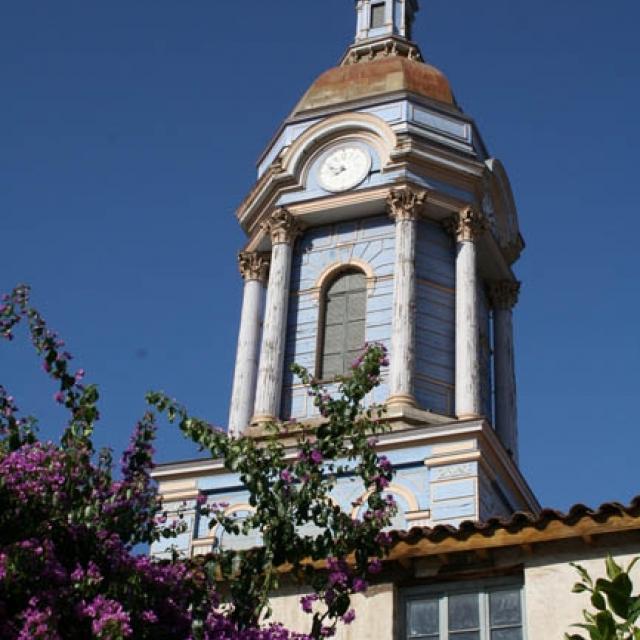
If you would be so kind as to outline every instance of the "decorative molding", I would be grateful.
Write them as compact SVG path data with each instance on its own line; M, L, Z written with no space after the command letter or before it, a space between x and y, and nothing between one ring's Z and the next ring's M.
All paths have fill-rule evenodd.
M333 262L326 266L324 268L316 280L314 287L307 291L311 291L316 299L319 299L322 292L325 288L340 272L354 268L361 270L364 274L366 278L367 294L370 296L374 292L377 279L374 271L371 265L367 262L359 258L352 257L345 261L339 261Z
M403 189L392 189L389 194L387 200L387 206L390 217L396 221L409 220L414 221L418 219L424 208L428 196L428 192L424 190L416 190L408 187Z
M345 55L340 66L346 66L370 61L378 59L398 56L406 58L413 61L424 62L423 57L419 48L416 44L396 37L389 37L372 42L368 42L351 46Z
M489 299L493 308L503 310L511 310L517 304L519 295L521 288L521 283L517 281L506 280L490 282L487 287Z
M242 276L245 281L253 280L257 280L263 283L267 281L269 266L269 258L268 254L253 252L243 252L239 253L238 257L239 269Z
M488 230L489 226L486 216L478 210L471 207L468 207L458 214L456 214L444 222L445 229L455 237L458 242L471 242L475 241Z
M420 512L420 507L417 498L413 492L406 488L398 484L392 483L385 490L385 494L394 493L402 498L407 502L408 508L408 512ZM352 519L356 519L362 508L366 506L368 498L373 492L373 490L368 490L355 501L351 513Z
M525 247L525 243L521 235L518 233L515 239L506 245L500 246L510 265L511 264L518 260L523 251Z
M283 208L278 208L264 224L264 230L271 235L272 244L293 244L295 240L302 230L300 225L287 209Z

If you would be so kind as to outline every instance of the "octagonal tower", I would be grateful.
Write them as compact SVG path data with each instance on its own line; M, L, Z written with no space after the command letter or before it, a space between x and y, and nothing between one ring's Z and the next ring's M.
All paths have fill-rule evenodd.
M257 181L236 212L248 240L239 257L244 293L229 423L230 434L262 437L265 423L322 421L304 388L288 370L293 361L305 366L330 387L335 376L348 373L351 361L365 342L383 342L389 350L390 364L368 402L385 404L391 431L379 444L398 469L395 484L390 488L402 509L396 527L453 523L526 510L536 512L539 505L519 471L512 312L520 287L511 268L523 248L513 196L503 164L490 157L473 120L460 109L445 75L424 62L418 45L411 40L411 26L418 9L417 0L358 0L356 37L338 65L319 76L297 104L259 160ZM201 490L246 509L246 495L214 460L163 465L155 473L166 501L192 499ZM207 551L216 540L199 522L194 508L193 527L185 543L190 552ZM347 505L358 500L352 484L339 485L335 499Z

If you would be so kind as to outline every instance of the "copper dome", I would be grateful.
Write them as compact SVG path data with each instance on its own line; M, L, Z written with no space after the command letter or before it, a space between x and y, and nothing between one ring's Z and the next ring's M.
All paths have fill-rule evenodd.
M399 56L391 56L387 58L332 68L318 77L296 106L294 113L331 106L350 101L402 91L409 92L453 106L455 103L447 77L435 67Z

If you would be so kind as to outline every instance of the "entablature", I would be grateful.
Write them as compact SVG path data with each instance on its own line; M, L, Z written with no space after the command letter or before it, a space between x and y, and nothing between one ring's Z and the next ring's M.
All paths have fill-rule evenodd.
M432 108L425 104L402 100L377 105L354 112L349 111L292 125L291 130L285 127L272 149L280 149L274 158L271 153L265 156L258 181L236 213L239 221L250 237L248 250L269 250L269 244L261 232L262 223L279 207L288 208L307 228L384 212L384 203L389 189L404 183L412 183L429 190L435 203L439 197L449 203L443 216L467 206L480 207L486 215L501 259L508 266L516 260L523 246L513 197L506 172L498 160L488 158L472 120ZM360 150L370 158L370 170L360 182L347 191L329 191L320 178L320 169L329 154L340 147ZM431 206L426 216L437 221L442 217Z

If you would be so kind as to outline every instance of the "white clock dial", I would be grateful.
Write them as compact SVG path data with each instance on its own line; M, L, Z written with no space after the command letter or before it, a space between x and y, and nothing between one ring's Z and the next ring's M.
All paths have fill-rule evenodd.
M359 147L340 147L329 154L323 161L319 171L319 180L322 187L329 191L338 192L347 190L359 184L369 173L371 166L371 158L368 152Z

